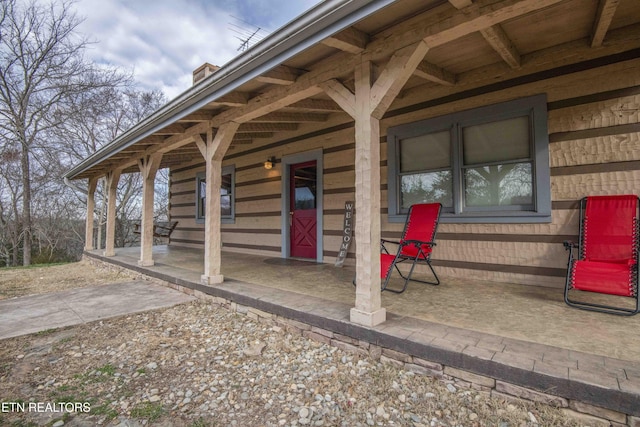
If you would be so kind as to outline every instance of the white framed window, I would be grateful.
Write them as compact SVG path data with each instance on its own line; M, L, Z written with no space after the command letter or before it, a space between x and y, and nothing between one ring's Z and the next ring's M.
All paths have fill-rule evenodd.
M222 167L222 176L220 192L221 202L221 221L224 223L232 223L235 219L235 165ZM196 223L203 223L205 218L205 211L206 181L204 172L200 172L196 174L196 200L195 204L196 214Z
M416 203L439 202L443 204L442 222L549 222L551 212L546 95L529 97L394 127L388 129L388 191L389 221L403 222L410 206Z

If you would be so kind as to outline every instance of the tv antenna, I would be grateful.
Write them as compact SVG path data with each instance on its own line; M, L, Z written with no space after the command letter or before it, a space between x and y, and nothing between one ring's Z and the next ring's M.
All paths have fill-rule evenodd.
M240 18L230 15L236 22L229 22L229 29L236 34L235 36L241 43L237 50L240 51L245 51L255 44L259 42L267 36L269 32L246 21Z

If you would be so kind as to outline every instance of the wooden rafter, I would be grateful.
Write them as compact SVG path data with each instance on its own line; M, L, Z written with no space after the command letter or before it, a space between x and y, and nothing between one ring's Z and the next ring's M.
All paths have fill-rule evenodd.
M193 122L205 122L210 120L214 115L212 111L205 110L201 110L190 114L182 118L177 121L178 123Z
M327 120L327 115L318 113L307 113L285 112L275 112L266 114L253 120L254 123L291 123L314 122L323 122Z
M171 135L180 134L184 133L184 132L186 128L183 124L174 123L156 132L155 131L155 135Z
M280 65L256 78L259 81L265 83L281 85L290 85L294 83L299 74L297 71L289 67L282 65Z
M620 2L620 0L600 0L592 32L591 41L591 47L597 47L601 46Z
M351 73L362 60L376 60L392 54L400 46L423 41L432 49L471 34L520 16L555 5L564 0L476 0L468 10L459 11L452 8L450 12L439 14L436 19L431 15L417 16L380 32L359 55L342 52L337 53L309 71L299 76L293 84L286 86L278 86L250 99L246 104L221 112L210 121L197 124L185 130L184 134L171 136L160 146L148 148L148 152L168 152L192 141L193 136L232 120L238 123L245 123L253 119L315 96L323 92L319 85L331 79ZM125 162L116 166L128 167L129 163Z
M423 41L417 43L401 49L395 52L371 88L371 100L373 107L371 115L379 119L383 115L397 96L420 62L422 61L430 47Z
M331 100L318 99L308 98L310 99L305 99L292 104L288 107L299 109L302 109L318 111L329 111L327 112L343 111L335 102Z
M253 139L258 138L271 138L276 135L275 134L274 132L252 132L244 133L241 131L235 134L237 138L249 138Z
M233 107L240 107L246 105L249 99L249 94L242 92L232 92L228 94L221 97L210 103L210 105L223 105Z
M520 67L520 55L515 46L503 29L499 24L494 25L480 30L481 34L484 38L509 66L516 68ZM463 9L473 5L473 0L448 0L456 9Z
M322 41L322 43L328 46L347 52L355 54L361 53L365 48L369 40L369 35L353 27L350 27Z
M521 63L520 54L513 43L500 25L495 25L480 31L480 32L485 39L507 64L513 68L519 68Z
M449 0L449 4L450 2L454 7L458 9L462 9L466 7L470 6L474 3L473 2L472 0Z
M456 80L456 76L452 73L443 68L437 66L427 61L423 60L417 67L413 74L421 78L443 85L447 86L451 86L455 84Z
M298 123L258 123L252 122L250 123L245 123L240 126L238 130L239 133L261 132L287 131L292 131L298 129Z

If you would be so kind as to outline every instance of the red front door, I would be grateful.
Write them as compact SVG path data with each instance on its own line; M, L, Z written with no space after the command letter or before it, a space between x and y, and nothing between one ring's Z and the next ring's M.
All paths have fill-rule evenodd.
M292 257L316 259L317 253L317 237L316 196L317 168L316 161L312 161L291 165L290 168L290 256Z

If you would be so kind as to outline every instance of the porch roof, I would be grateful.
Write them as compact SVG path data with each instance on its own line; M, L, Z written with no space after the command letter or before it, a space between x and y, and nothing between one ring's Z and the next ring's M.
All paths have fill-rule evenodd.
M390 115L412 102L412 92L429 93L432 99L445 99L450 95L472 96L475 88L522 77L563 65L570 66L582 61L636 51L640 46L640 4L635 0L470 0L327 0L300 16L198 83L76 166L65 175L70 179L97 177L116 169L126 172L138 172L137 159L158 152L163 153L161 167L168 167L199 159L201 155L193 137L232 120L241 124L229 150L245 146L259 146L303 132L310 132L353 120L324 91L323 86L335 79L353 91L353 71L356 65L366 59L381 67L401 48L423 40L430 49L390 108Z

